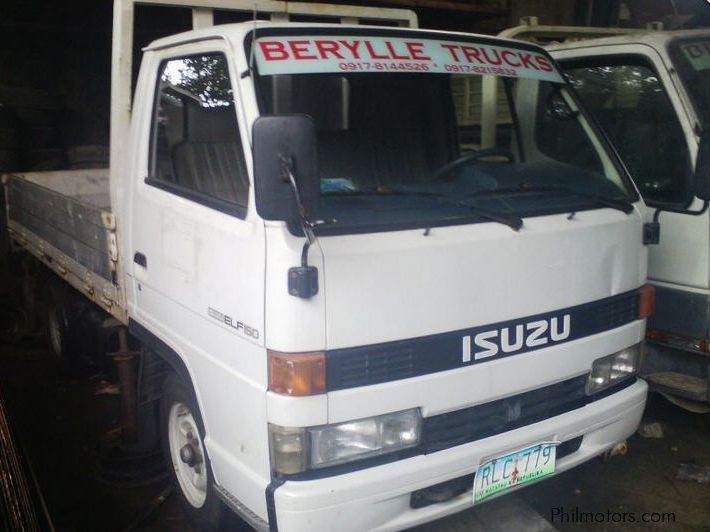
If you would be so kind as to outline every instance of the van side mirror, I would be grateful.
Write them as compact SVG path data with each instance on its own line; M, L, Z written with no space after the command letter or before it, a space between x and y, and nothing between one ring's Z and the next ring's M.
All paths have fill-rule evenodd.
M315 221L320 193L320 182L318 177L315 127L311 117L304 115L270 115L259 117L255 122L252 129L255 198L257 213L266 220L279 220L297 224L301 221L296 194L290 181L287 169L292 171L306 219Z
M698 146L698 151L696 161L693 186L695 195L702 200L710 200L710 127L706 127L701 134Z

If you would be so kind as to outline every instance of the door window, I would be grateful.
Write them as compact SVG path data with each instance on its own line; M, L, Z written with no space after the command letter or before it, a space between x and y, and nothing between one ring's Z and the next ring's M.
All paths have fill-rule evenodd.
M230 82L226 58L221 52L170 59L160 65L152 125L151 170L148 183L220 210L231 212L243 217L246 211L249 185L236 116L234 95Z
M684 205L691 200L690 178L692 170L685 136L673 106L657 74L645 59L633 56L596 58L592 61L584 60L562 64L584 103L595 116L614 144L645 199L653 203Z

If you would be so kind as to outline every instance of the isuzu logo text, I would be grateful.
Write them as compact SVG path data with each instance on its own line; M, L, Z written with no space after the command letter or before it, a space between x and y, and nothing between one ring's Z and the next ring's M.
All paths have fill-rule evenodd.
M561 317L554 317L506 327L479 332L473 336L467 335L462 338L462 362L466 363L502 354L511 354L531 348L538 348L547 344L552 344L566 340L570 336L571 326L570 314L566 314Z

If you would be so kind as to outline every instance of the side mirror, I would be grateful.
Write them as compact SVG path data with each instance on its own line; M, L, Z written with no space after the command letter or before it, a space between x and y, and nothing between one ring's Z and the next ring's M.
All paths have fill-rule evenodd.
M317 168L316 139L315 127L311 118L305 115L273 115L258 117L253 126L253 155L256 209L260 216L267 220L279 220L297 224L300 220L297 199L283 161L290 161L290 168L294 175L300 198L307 219L315 221L320 193L320 184Z
M694 179L694 194L702 200L710 200L710 127L706 127L701 135L698 146L698 151L696 161Z

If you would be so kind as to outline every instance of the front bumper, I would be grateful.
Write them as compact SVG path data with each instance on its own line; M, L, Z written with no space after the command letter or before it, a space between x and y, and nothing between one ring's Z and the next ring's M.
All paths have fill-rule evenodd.
M422 508L414 509L409 506L412 492L475 472L478 465L489 458L542 441L564 441L583 436L582 444L577 451L558 460L556 473L565 471L597 455L631 435L639 424L646 402L647 384L639 379L632 385L614 394L567 413L501 434L427 455L422 455L375 467L331 477L305 481L288 481L274 491L275 515L280 532L314 530L401 530L472 507L471 491L447 501Z

